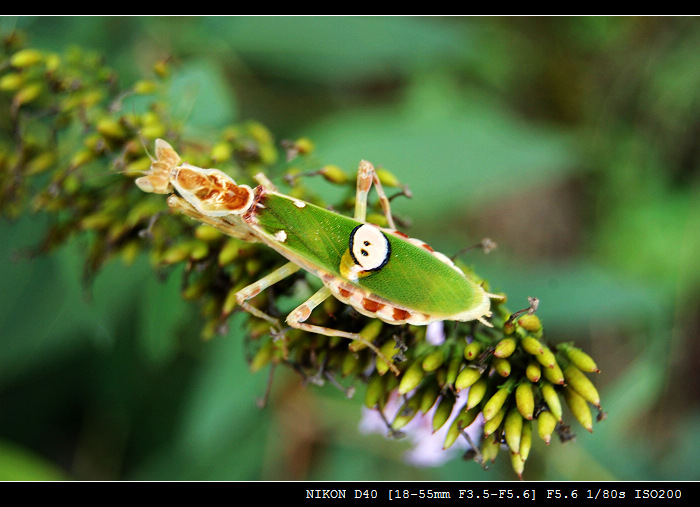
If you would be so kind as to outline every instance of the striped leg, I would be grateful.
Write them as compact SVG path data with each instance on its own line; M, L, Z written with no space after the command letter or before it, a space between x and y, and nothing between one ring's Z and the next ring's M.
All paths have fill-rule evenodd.
M346 338L363 343L388 364L393 373L399 375L400 371L374 344L364 339L361 335L316 325L305 323L314 309L324 301L332 294L328 287L324 286L307 300L290 313L287 317L286 322L292 327L306 331L332 337L336 336Z
M374 182L382 209L387 220L389 228L396 229L391 212L389 200L386 195L374 167L369 161L361 161L358 169L356 199L355 212L354 218L361 221L365 221L367 212L367 201L369 190Z
M300 267L292 262L288 262L279 268L265 276L259 280L245 287L236 293L236 300L239 305L248 312L256 317L263 319L275 326L279 326L279 320L251 305L248 301L267 288L298 271Z

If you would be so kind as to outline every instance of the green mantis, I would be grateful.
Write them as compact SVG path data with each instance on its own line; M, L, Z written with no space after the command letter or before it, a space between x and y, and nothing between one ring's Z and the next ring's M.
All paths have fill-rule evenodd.
M354 217L350 218L281 193L261 174L255 177L259 186L239 185L229 176L218 169L204 169L184 163L168 142L158 139L156 143L156 158L144 176L135 181L142 191L169 195L167 205L199 221L210 225L235 238L265 244L286 258L289 262L236 293L237 303L249 313L279 328L279 321L248 302L260 292L302 269L318 277L324 286L288 315L285 321L289 326L314 333L345 338L362 342L384 359L376 346L356 333L306 323L315 308L332 296L366 316L379 319L390 324L426 325L435 321L478 321L490 326L486 318L490 317L490 298L501 297L489 293L469 278L447 257L424 243L396 230L389 203L373 165L366 161L360 162L357 179L356 201ZM366 221L368 193L374 183L388 225L385 229ZM393 372L400 373L393 363L387 360Z

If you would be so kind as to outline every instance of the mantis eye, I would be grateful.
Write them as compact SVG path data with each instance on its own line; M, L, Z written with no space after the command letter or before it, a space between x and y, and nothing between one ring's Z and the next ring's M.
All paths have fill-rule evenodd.
M363 271L376 271L380 269L388 262L391 252L390 244L386 236L377 227L366 224L359 225L351 232L349 240L349 251L355 264L359 266Z

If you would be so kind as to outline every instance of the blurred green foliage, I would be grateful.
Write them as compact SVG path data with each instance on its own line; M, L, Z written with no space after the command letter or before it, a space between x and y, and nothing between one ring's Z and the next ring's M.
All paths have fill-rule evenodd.
M321 18L45 18L0 18L0 36L20 28L34 47L60 51L74 45L100 52L126 85L144 77L159 59L168 58L177 69L170 90L174 118L200 138L230 123L253 118L262 121L280 138L311 137L319 159L352 171L362 157L390 169L412 188L413 198L393 200L394 211L412 225L407 230L449 255L489 235L500 247L488 257L473 254L466 260L515 302L537 295L549 335L575 341L601 361L598 385L610 417L590 435L580 432L575 442L534 445L525 479L696 480L700 438L697 379L700 291L700 52L700 22L694 18ZM0 479L270 479L483 480L513 478L507 461L485 472L473 463L455 460L439 468L413 468L401 461L407 444L357 432L361 399L348 402L333 387L304 387L289 371L276 376L268 408L257 410L255 400L265 392L266 374L250 375L235 320L228 336L200 343L197 313L180 300L178 276L158 281L142 257L129 267L110 262L87 291L81 282L83 244L76 242L50 256L28 260L19 254L36 243L45 224L40 217L1 223L0 339ZM336 189L319 179L308 180L317 193L327 195ZM139 108L138 98L125 98L123 108Z

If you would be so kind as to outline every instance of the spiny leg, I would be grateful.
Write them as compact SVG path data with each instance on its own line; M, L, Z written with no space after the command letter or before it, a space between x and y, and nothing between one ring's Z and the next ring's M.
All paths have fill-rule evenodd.
M367 202L368 194L373 182L376 188L382 209L387 220L388 226L392 229L396 229L391 212L389 200L384 191L378 176L374 167L369 161L361 161L358 169L356 199L354 218L361 221L365 221L367 212Z
M304 322L311 314L311 312L331 295L331 291L328 287L324 286L287 316L286 322L292 327L306 331L332 337L336 336L345 338L362 343L372 350L375 354L386 362L394 374L399 375L400 371L374 344L363 338L360 334L347 332L321 326L310 324Z
M236 218L218 217L213 217L202 214L183 198L173 194L168 197L167 202L168 206L194 219L217 229L229 236L248 242L258 242L257 238L245 227L232 222Z
M267 288L298 271L300 267L292 262L288 262L259 280L245 287L236 293L236 301L241 307L254 316L265 320L274 326L279 327L279 320L258 309L251 305L248 301Z

